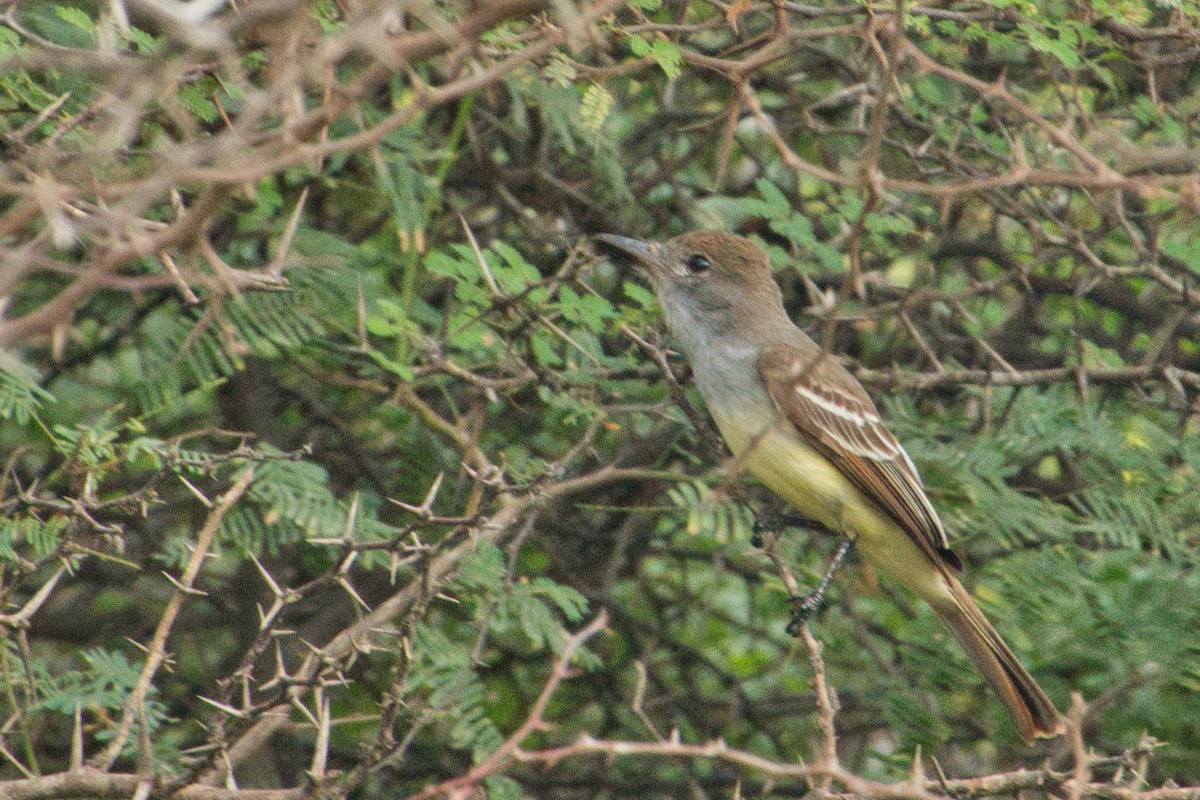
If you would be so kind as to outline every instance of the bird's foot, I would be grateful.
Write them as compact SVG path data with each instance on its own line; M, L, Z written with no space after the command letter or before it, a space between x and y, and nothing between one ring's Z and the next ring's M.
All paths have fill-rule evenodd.
M849 537L843 537L825 573L814 591L804 595L798 595L788 598L793 605L793 610L786 628L787 632L794 637L798 637L807 621L825 605L826 599L826 592L829 584L853 544L853 539Z
M791 596L789 600L794 606L786 628L787 633L793 637L799 637L803 626L825 605L826 599L823 591L818 590L804 595Z

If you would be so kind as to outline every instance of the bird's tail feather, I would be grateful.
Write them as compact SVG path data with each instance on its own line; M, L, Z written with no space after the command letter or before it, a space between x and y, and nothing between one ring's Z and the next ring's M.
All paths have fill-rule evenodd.
M992 685L1011 714L1024 741L1030 744L1036 737L1050 737L1062 733L1062 720L1055 707L1035 680L1021 664L986 618L962 585L953 576L946 576L950 589L950 600L935 604L935 609L947 624L970 658Z

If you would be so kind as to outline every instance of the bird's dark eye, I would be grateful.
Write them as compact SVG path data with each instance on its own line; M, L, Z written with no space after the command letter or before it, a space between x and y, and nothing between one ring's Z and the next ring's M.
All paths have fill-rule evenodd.
M708 271L712 266L712 262L704 255L697 254L690 256L686 262L687 269L694 274L699 274Z

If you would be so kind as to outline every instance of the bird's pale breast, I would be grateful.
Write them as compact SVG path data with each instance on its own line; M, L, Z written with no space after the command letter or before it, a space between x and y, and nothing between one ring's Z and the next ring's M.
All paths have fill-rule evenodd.
M931 603L945 598L947 590L939 570L929 570L930 560L888 514L864 496L858 488L827 459L804 440L787 421L779 418L773 410L748 407L710 410L722 434L738 462L751 474L803 514L830 529L854 537L855 546L867 561Z

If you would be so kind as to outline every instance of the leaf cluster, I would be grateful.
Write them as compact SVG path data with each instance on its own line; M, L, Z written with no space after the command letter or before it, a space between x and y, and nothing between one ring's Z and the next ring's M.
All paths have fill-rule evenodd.
M804 651L785 631L790 592L757 542L756 520L779 528L781 554L803 580L816 584L835 545L746 478L702 429L703 409L661 328L652 292L628 267L595 256L588 238L599 231L659 240L699 226L736 231L767 249L792 315L859 374L917 465L985 611L1060 706L1084 697L1083 738L1099 753L1127 753L1095 785L1132 793L1200 782L1200 593L1196 570L1200 529L1200 336L1196 191L1200 87L1194 2L953 2L943 7L632 2L444 2L403 9L375 2L189 7L16 3L0 19L0 650L0 781L48 798L42 778L85 780L76 760L117 775L155 775L158 787L256 789L379 797L793 797L810 790L803 780L710 758L624 757L621 742L694 745L718 741L781 766L812 759L821 734ZM919 747L951 778L1027 764L1070 773L1072 753L1060 743L1022 749L999 705L933 614L851 558L813 625L837 699L840 765L857 777L904 780ZM604 610L607 630L586 641L571 637ZM1144 732L1164 743L1150 758L1130 755Z

